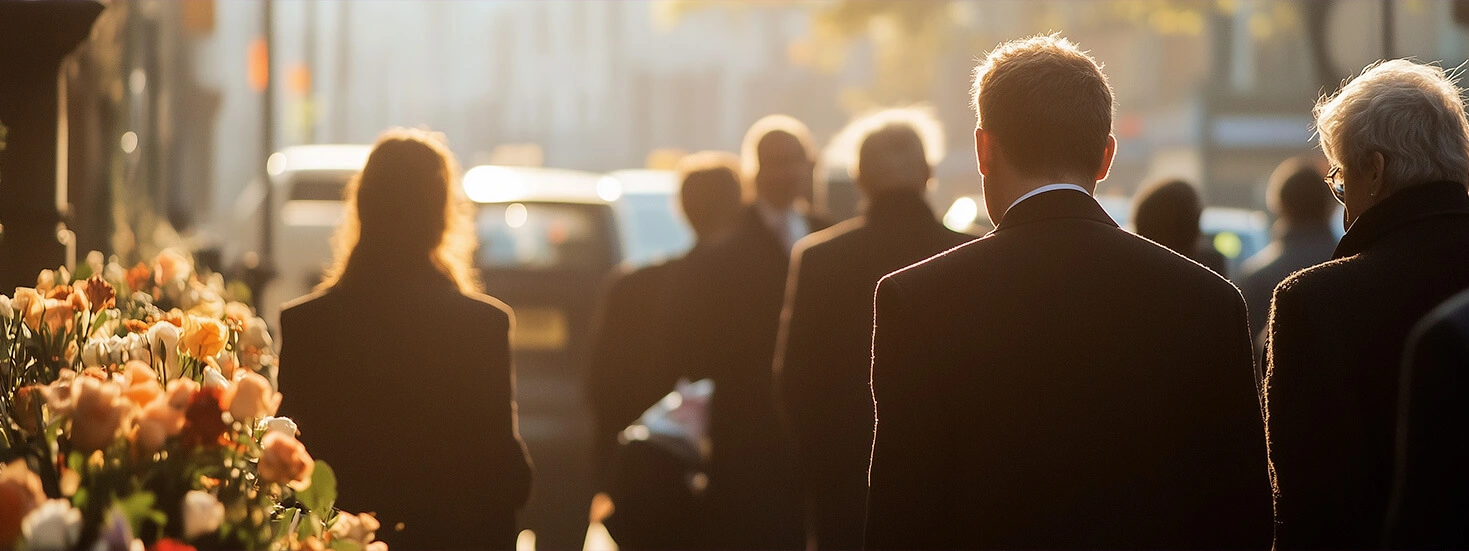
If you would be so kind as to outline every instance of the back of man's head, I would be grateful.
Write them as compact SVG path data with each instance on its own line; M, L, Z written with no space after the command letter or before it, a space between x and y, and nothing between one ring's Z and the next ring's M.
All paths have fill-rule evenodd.
M760 200L782 209L797 199L810 197L813 192L815 152L810 131L801 121L787 115L775 114L763 117L754 123L744 137L741 153L742 167L747 183L745 194L748 201Z
M1186 256L1192 256L1200 231L1200 219L1202 211L1202 202L1196 189L1190 183L1176 179L1164 179L1145 185L1137 194L1133 216L1133 224L1138 234L1152 240Z
M680 205L688 222L700 240L712 238L732 226L742 206L741 195L741 179L739 173L739 158L731 153L716 151L703 151L686 156L677 163L675 168L681 182L679 191Z
M932 166L941 161L944 149L942 125L933 117L931 110L922 108L885 109L865 117L859 123L863 126L855 164L851 167L853 176L864 193L869 196L891 192L922 193L932 175Z
M1294 223L1305 224L1327 224L1334 209L1335 203L1328 189L1323 182L1323 175L1309 158L1295 157L1282 162L1271 175L1268 190L1268 206L1283 220Z
M1004 43L991 51L975 70L972 92L979 125L997 144L1009 164L1021 175L1038 178L1096 174L1102 165L1110 134L1114 107L1112 88L1098 63L1073 43L1057 34L1034 36Z

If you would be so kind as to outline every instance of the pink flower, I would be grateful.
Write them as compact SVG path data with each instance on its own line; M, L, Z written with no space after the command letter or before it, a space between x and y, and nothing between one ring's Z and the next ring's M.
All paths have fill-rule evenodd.
M71 423L70 441L74 449L85 453L104 448L115 440L136 407L131 401L122 396L122 387L116 383L99 381L91 377L79 377L74 383L75 400Z

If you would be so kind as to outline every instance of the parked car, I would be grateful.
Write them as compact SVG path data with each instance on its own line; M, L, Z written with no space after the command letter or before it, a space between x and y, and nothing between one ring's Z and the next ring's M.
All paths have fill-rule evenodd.
M1230 274L1237 274L1242 262L1268 245L1270 237L1268 216L1263 211L1224 207L1206 207L1201 215L1200 226L1204 239L1228 259ZM982 235L994 228L986 210L983 195L963 195L954 201L944 215L943 224L952 230ZM1131 232L1130 219L1133 207L1131 198L1117 195L1104 195L1096 197L1098 202L1113 220Z
M635 267L657 262L683 253L692 246L694 238L676 203L680 183L676 172L667 170L631 169L614 171L608 174L620 184L621 194L613 202L621 231L624 254L623 263Z

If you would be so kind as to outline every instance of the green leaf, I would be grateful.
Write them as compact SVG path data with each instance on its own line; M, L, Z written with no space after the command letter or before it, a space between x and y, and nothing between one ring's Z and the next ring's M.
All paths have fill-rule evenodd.
M139 534L145 520L153 519L159 515L164 515L160 512L154 511L153 506L157 498L152 492L142 491L133 494L123 499L117 500L117 504L129 520L134 534Z
M97 312L94 316L91 324L86 334L91 335L95 333L109 318L110 315L108 310L104 309Z
M330 512L337 497L337 485L335 476L333 471L326 462L316 459L311 480L311 484L307 489L296 494L297 499L312 512L323 518Z

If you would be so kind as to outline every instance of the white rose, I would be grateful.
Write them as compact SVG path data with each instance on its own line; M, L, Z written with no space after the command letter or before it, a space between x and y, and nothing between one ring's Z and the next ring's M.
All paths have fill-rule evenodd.
M230 386L230 382L217 370L212 367L204 367L203 387L208 388L218 388L222 390L227 390Z
M88 341L83 345L81 353L81 359L84 367L101 367L106 364L109 357L106 350L106 341L103 339L94 339Z
M338 515L330 531L335 538L362 544L366 544L373 541L375 537L375 531L381 527L379 522L371 513L353 514L344 512Z
M14 315L14 311L11 305L11 300L9 296L0 295L0 319L8 320L12 319Z
M218 531L224 517L225 509L222 503L213 495L203 491L193 490L186 494L181 508L185 539L191 539L198 536Z
M273 341L265 321L262 318L257 317L247 320L245 329L240 337L239 348L254 347L263 351L272 347Z
M123 356L118 363L124 363L129 360L135 360L148 363L151 358L149 345L146 335L136 333L132 333L121 338L121 348Z
M162 363L167 380L178 379L182 374L179 361L177 344L180 336L178 327L168 322L158 322L148 330L147 335L150 350L153 355L153 365Z
M294 437L300 433L297 424L289 418L285 417L265 417L259 421L259 426L268 434L272 432L279 432Z
M99 251L93 250L87 254L85 262L93 274L100 274L103 272L105 259L104 255Z
M102 350L104 362L110 364L124 364L127 359L125 356L127 349L126 341L121 337L115 335L111 335L102 340L103 344Z
M82 526L82 516L80 511L72 507L68 501L63 499L52 499L44 502L37 508L26 515L22 522L22 534L28 549L39 551L44 550L61 550L70 548L76 545L79 539Z

